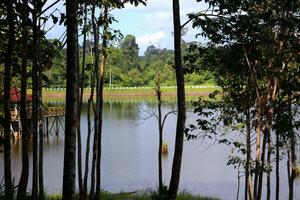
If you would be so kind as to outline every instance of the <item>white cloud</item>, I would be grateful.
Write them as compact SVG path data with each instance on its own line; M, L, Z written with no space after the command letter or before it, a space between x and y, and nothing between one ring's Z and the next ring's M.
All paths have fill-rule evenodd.
M166 36L165 32L164 31L160 31L152 34L147 34L137 37L137 39L136 40L139 45L139 46L154 45L159 45L160 41L164 39Z
M146 15L146 20L150 21L151 19L151 21L162 20L168 20L172 18L172 13L164 11L157 11L159 12L150 13Z

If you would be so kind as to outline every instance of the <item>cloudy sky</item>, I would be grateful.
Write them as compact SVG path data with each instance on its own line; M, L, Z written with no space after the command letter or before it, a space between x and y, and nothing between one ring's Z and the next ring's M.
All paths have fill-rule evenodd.
M141 5L137 7L131 5L127 5L124 9L115 10L110 13L115 16L119 23L114 23L112 26L113 29L120 30L124 36L128 34L134 35L140 48L140 54L143 54L148 45L153 45L157 47L164 48L173 48L173 37L172 33L173 29L172 14L172 0L147 0L147 6ZM181 20L183 24L187 19L186 15L192 12L196 12L204 9L205 5L202 3L197 3L196 0L181 0ZM47 33L48 38L58 38L64 31L64 27L56 27ZM189 25L188 29L190 29L184 37L185 40L188 41L196 40L201 41L201 39L195 39L195 35L197 32L197 30L193 30ZM63 10L62 3L59 7Z

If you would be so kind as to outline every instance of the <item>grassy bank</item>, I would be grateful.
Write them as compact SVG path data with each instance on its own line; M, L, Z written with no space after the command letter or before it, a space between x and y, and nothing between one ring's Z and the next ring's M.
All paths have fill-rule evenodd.
M114 194L106 192L102 192L101 195L101 199L104 200L158 200L155 195L155 193L148 192L142 193L124 193ZM187 192L182 192L178 194L176 200L218 200L217 198L209 197L204 197L196 195L193 195ZM59 195L53 195L52 196L48 196L47 195L46 200L61 200L63 196Z
M111 99L146 99L144 100L151 99L155 99L155 92L153 88L149 87L117 87L113 88L104 88L104 98L108 100ZM220 88L210 85L203 86L186 86L186 100L196 100L199 96L203 97L207 97L210 93ZM43 99L46 101L56 100L57 101L65 99L65 88L44 88L43 91ZM162 96L164 100L172 100L176 99L176 87L172 86L168 87L161 87L162 92ZM83 97L86 102L90 94L90 88L84 89L84 93Z

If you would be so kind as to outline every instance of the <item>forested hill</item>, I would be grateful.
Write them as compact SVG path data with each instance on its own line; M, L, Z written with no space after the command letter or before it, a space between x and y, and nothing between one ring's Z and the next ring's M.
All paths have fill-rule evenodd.
M111 46L108 50L108 54L107 69L105 75L105 82L106 86L154 86L155 77L158 73L160 75L161 85L176 85L175 80L175 72L173 68L174 56L173 50L165 49L161 49L151 45L147 49L142 56L139 53L139 48L135 38L133 35L128 35L116 46ZM65 50L63 49L58 52L53 61L52 68L45 71L45 74L49 79L47 87L65 87L66 83L65 72L66 61ZM200 73L190 73L185 75L187 85L212 84L214 82L212 74L206 70ZM93 68L93 42L87 40L86 45L86 66L84 84L87 88L90 83L91 71ZM188 54L188 48L189 44L183 42L184 55ZM82 47L80 47L80 64L82 57ZM83 67L81 63L79 67Z

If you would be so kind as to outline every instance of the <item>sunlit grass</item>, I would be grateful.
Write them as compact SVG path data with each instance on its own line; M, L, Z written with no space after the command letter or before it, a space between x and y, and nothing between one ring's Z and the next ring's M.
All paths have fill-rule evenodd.
M105 88L104 93L104 100L116 100L114 99L122 100L131 100L129 99L136 100L156 100L155 92L153 88L134 87L130 89L128 88L124 88L118 87L120 88ZM186 94L186 101L193 101L197 100L199 96L204 98L208 97L209 93L219 89L218 88L210 87L205 87L201 88L193 86L186 86L185 90ZM65 101L65 96L66 90L63 88L59 89L43 89L43 97L44 101ZM176 87L162 87L162 97L164 101L176 101ZM86 88L84 90L83 101L87 101L90 93L90 89ZM29 95L32 91L28 91Z

